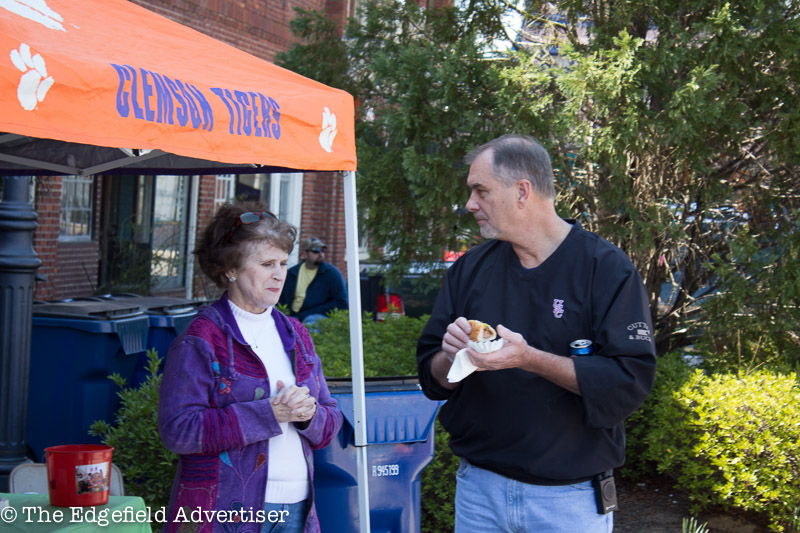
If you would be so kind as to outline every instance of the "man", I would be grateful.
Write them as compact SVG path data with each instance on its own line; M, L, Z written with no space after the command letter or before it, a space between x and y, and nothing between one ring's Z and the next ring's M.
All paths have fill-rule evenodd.
M327 247L319 238L313 237L304 240L301 244L300 255L302 262L288 270L286 281L278 303L289 306L289 314L309 326L318 320L325 317L327 313L335 309L348 309L347 293L344 278L336 267L326 262L324 258Z
M431 316L418 342L418 369L423 390L430 399L445 400L439 419L450 435L450 447L461 460L457 477L455 532L520 531L590 533L613 530L613 469L624 463L624 419L639 407L652 387L655 373L655 352L647 296L640 276L624 252L571 220L562 219L555 212L552 168L547 152L530 137L507 135L481 146L468 156L470 197L466 207L475 217L485 242L467 252L449 270ZM467 345L471 328L466 319L482 320L495 328L505 343L497 352L478 353ZM462 348L478 370L453 384L447 378L452 362ZM593 355L570 356L570 343L582 339L592 340ZM598 503L595 497L603 484L608 500Z

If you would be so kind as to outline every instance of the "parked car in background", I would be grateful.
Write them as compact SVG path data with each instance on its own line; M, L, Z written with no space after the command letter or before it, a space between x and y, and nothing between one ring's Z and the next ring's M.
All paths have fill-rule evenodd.
M388 265L365 263L361 263L361 298L362 310L373 314L376 321L382 321L391 316L400 316L419 317L431 313L446 270L453 262L440 262L427 265L414 265L400 276L387 276Z

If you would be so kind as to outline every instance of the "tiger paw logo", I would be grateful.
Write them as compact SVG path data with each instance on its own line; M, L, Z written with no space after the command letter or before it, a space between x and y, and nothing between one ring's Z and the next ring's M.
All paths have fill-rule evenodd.
M319 142L321 146L326 152L331 153L332 151L332 145L338 130L336 128L336 115L330 112L329 108L325 107L324 109L323 116L322 131L319 136Z
M39 103L43 101L48 91L54 83L54 79L48 75L45 61L39 53L32 55L30 47L23 42L19 48L11 51L10 56L12 62L22 73L17 91L18 100L24 109L29 111L35 109Z
M62 31L66 31L63 25L63 17L58 13L48 6L45 0L0 0L0 8L5 9L14 14L39 24L49 29Z

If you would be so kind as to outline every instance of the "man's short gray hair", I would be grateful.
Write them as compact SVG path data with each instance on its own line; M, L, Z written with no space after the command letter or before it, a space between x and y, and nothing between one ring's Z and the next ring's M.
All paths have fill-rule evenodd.
M535 139L529 136L510 134L506 134L474 149L466 156L465 160L470 166L478 156L488 150L492 151L492 165L495 177L509 187L521 179L526 179L531 182L535 191L544 198L555 199L554 181L551 161L548 153Z

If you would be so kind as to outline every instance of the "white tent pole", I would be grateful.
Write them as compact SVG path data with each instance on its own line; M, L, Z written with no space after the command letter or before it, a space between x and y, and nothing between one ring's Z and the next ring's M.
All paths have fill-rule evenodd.
M190 251L195 249L196 241L198 212L199 206L199 187L201 175L194 175L189 177L191 184L187 245L186 250ZM185 299L193 299L194 293L194 266L195 262L193 257L190 254L186 261L186 266Z
M344 178L345 223L346 231L346 252L349 310L352 382L352 391L354 402L354 433L357 456L357 475L360 527L360 533L370 533L367 446L366 415L361 312L360 281L358 250L359 245L357 220L356 175L354 171L345 171Z

